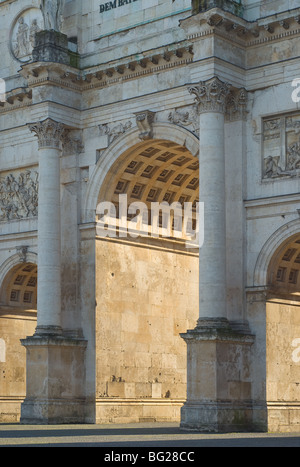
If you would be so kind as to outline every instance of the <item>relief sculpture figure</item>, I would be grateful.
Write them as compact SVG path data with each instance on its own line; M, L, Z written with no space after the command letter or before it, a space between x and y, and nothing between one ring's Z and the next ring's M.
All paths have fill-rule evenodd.
M15 219L19 219L32 217L36 217L38 212L38 172L27 171L22 173L17 177L11 173L4 178L0 178L0 221L7 221Z
M25 22L23 17L20 17L18 21L19 24L16 39L17 43L15 48L15 52L16 56L20 57L25 56L29 54L29 41L28 37L29 29L28 25Z

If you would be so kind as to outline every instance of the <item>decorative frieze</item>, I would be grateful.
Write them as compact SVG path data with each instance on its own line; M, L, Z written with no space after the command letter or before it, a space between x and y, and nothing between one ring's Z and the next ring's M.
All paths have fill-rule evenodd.
M197 111L197 105L193 105L185 108L177 109L169 113L168 118L169 122L174 123L172 124L178 125L187 129L192 132L198 136L199 132L199 121Z
M263 179L269 179L300 176L300 113L285 115L275 117L265 118L262 123L263 155Z
M27 218L36 217L38 213L38 172L34 170L29 169L23 172L17 172L9 173L4 176L0 176L0 221L7 221Z
M146 140L152 138L152 125L156 114L148 110L135 113L135 122L140 131L139 139ZM114 126L110 126L107 124L103 124L99 125L100 136L107 136L108 140L107 142L108 146L116 139L132 128L134 124L130 119L125 122L121 122Z
M129 120L124 123L120 123L116 125L111 127L107 124L103 124L99 125L100 135L101 136L107 135L108 139L108 145L109 145L116 139L123 134L132 127L132 122Z

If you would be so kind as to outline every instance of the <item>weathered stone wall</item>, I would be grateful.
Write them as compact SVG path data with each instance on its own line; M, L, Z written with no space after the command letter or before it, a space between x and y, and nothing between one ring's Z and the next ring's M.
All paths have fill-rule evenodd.
M0 307L0 422L18 422L20 415L20 407L26 393L26 354L25 350L20 343L20 339L33 334L36 326L36 313L32 312L27 312L21 313L17 310Z
M97 240L96 284L97 292L96 332L98 421L102 422L115 421L138 421L149 417L158 420L178 420L179 409L186 397L186 345L178 334L195 326L198 314L198 257L194 254L178 249L169 242L161 240L157 245L142 243ZM152 402L152 411L148 406ZM113 398L115 402L111 408Z
M266 311L267 315L266 322L266 350L267 354L266 377L267 382L266 393L268 408L268 428L272 431L299 431L299 427L300 423L299 418L300 378L300 360L299 356L300 338L300 325L299 304L296 302L278 299L267 303Z

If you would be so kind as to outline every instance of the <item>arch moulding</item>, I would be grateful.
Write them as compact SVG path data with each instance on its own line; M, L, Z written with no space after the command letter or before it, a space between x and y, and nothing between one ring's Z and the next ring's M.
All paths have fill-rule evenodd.
M97 202L100 190L110 170L119 158L122 162L138 144L148 143L139 139L140 131L137 127L132 130L128 131L117 139L104 151L94 169L89 182L83 207L82 218L82 223L87 223L95 221ZM153 123L153 140L167 140L186 147L194 157L198 157L199 153L199 140L194 134L182 127L168 123Z

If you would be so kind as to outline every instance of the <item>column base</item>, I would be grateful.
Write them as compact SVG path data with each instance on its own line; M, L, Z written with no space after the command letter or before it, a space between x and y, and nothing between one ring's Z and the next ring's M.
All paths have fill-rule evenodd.
M198 321L197 327L180 336L187 342L187 400L181 411L181 428L187 430L209 432L217 432L250 431L252 426L251 374L250 365L251 361L250 350L255 339L245 324L240 322L230 323L225 319L204 319Z
M62 328L59 326L37 326L35 332L34 337L43 336L62 336L63 334Z
M82 339L77 339L54 335L35 335L20 341L26 348L27 361L26 368L26 397L21 406L21 424L54 424L85 423L85 357L86 341Z
M181 409L181 418L180 429L187 431L193 431L211 433L215 433L246 432L253 431L252 410L252 404L237 405L231 402L214 402L208 403L186 402Z
M67 401L59 400L31 400L27 397L21 405L21 416L20 423L25 425L48 425L71 424L81 424L85 423L85 400L76 401L72 400Z

